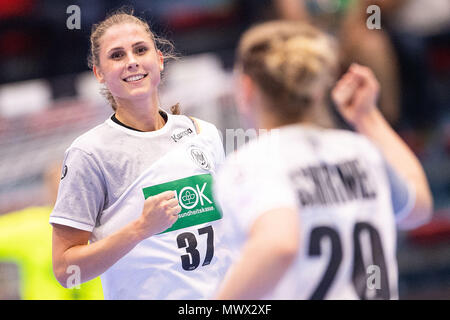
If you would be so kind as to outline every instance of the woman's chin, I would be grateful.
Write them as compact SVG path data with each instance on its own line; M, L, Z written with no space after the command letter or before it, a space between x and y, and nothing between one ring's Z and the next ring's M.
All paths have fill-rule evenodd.
M117 97L118 99L119 100L131 102L136 102L151 99L152 96L150 91L148 90L133 90L132 92L128 92L128 93Z
M142 87L140 88L134 88L133 90L129 90L126 96L130 99L140 99L138 100L149 98L152 96L152 92L150 88L146 87Z

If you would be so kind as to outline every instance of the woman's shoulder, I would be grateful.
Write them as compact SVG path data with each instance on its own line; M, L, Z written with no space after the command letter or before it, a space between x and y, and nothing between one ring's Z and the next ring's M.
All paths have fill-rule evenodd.
M109 131L111 131L109 126L104 122L100 124L83 133L75 139L69 147L68 150L72 149L76 149L81 150L89 154L90 154L96 149L105 145L105 139L110 139L111 137Z
M214 124L210 122L193 116L187 115L171 115L176 122L182 122L189 126L192 125L194 126L197 133L216 133L218 129L217 128Z
M364 154L367 158L368 157L379 159L381 158L381 154L379 150L373 142L367 137L360 133L348 130L342 129L329 129L327 131L329 140L334 144L339 146L342 148L346 148L354 150L358 153Z

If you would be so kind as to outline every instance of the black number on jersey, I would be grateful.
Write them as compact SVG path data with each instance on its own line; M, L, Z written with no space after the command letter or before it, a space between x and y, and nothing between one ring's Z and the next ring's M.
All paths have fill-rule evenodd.
M370 241L372 260L373 264L379 267L380 271L381 283L380 288L376 290L376 294L371 299L390 299L390 292L386 265L381 240L378 232L374 227L367 223L357 223L354 228L353 233L353 238L354 250L352 280L355 290L360 299L369 299L367 295L367 277L366 268L363 258L363 247L361 243L361 234L368 231ZM311 256L321 256L321 243L323 238L329 238L331 249L331 256L324 275L309 299L324 299L333 282L343 258L343 254L341 240L337 231L331 227L321 226L315 228L311 231L308 254Z
M185 232L177 235L177 243L179 249L185 248L187 254L181 255L182 268L187 271L191 271L196 269L200 263L200 253L197 249L197 241L196 237L193 233L189 232ZM209 265L214 255L214 234L212 226L208 226L197 230L199 235L207 234L206 240L207 246L204 262L203 260L202 266Z
M390 297L389 283L388 279L386 262L385 262L382 244L378 231L370 224L361 222L355 225L353 236L354 248L354 265L352 275L352 279L354 287L360 299L369 299L367 296L367 273L363 258L363 251L360 238L363 232L369 233L371 248L372 264L378 266L380 270L380 289L375 290L375 296L370 298L371 299L389 299Z
M331 255L330 260L325 273L323 277L318 286L310 298L316 300L324 298L327 292L333 281L342 260L342 248L340 239L337 231L329 227L322 226L313 229L311 233L309 251L310 256L321 256L321 242L322 238L327 237L331 240Z

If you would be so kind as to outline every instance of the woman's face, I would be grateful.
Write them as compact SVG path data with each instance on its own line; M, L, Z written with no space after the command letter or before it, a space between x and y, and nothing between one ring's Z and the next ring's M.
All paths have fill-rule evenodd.
M163 68L163 57L161 52L155 48L154 42L142 26L132 23L126 23L111 26L100 39L99 65L94 67L94 73L101 84L104 83L115 98L127 100L137 100L148 98L157 93L157 88L160 82L160 73Z

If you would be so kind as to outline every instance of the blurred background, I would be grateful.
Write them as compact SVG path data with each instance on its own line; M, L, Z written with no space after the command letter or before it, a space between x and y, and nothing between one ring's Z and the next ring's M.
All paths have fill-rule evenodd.
M213 122L225 134L225 129L245 128L237 114L233 98L232 71L235 47L242 32L252 24L273 19L295 19L308 21L324 29L339 40L342 72L354 61L372 68L381 84L379 107L391 124L418 156L426 171L435 200L435 213L432 221L419 229L399 233L398 248L401 299L450 299L450 0L139 0L133 1L89 0L0 0L0 299L102 299L98 278L83 285L81 289L62 289L53 277L51 262L51 228L48 222L61 172L60 167L65 150L78 135L101 123L113 112L99 92L100 88L87 64L91 26L104 18L106 13L125 5L133 6L136 14L147 19L156 34L172 41L181 59L167 63L160 90L161 105L164 109L180 101L182 112ZM374 3L381 8L381 29L370 30L365 24L369 16L365 9ZM73 12L66 9L72 4L80 8L80 28L69 29L66 24ZM336 114L336 126L347 127Z

